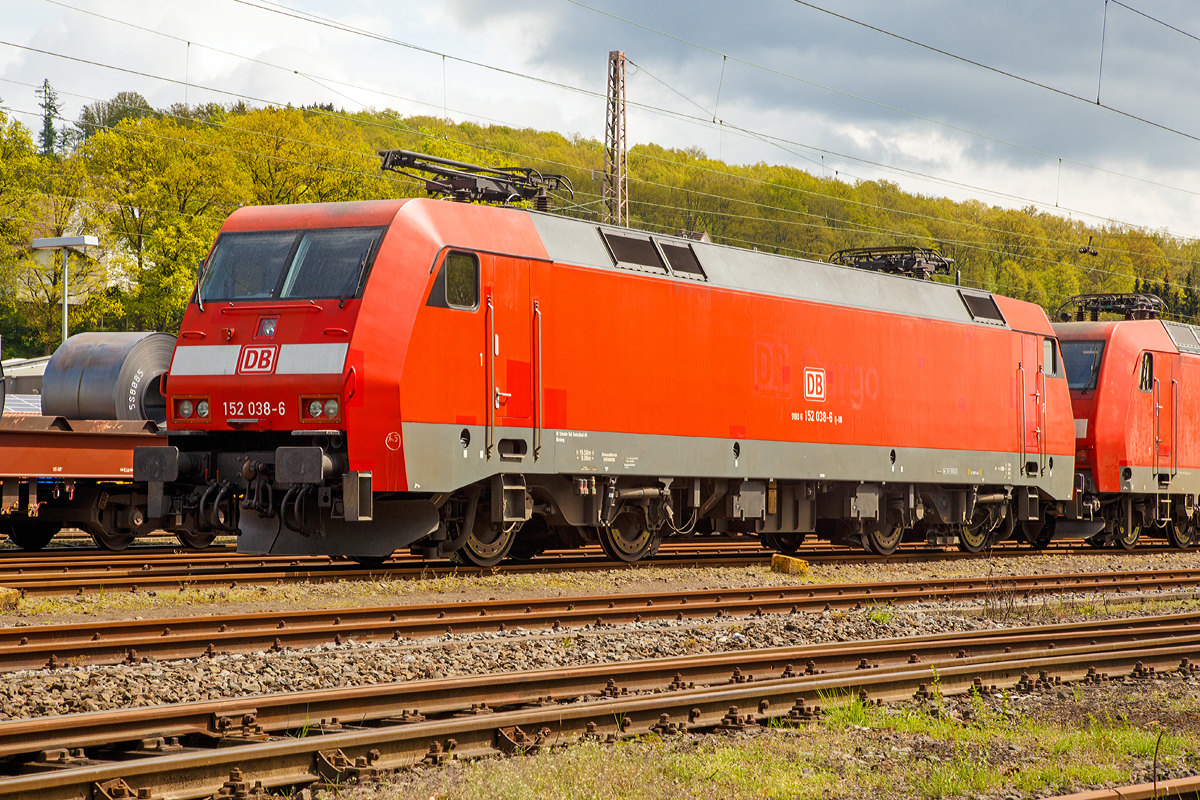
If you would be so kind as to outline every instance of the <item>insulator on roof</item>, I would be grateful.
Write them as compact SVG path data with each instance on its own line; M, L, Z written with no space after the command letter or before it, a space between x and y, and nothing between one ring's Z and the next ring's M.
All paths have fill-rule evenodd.
M1071 307L1074 307L1074 321L1098 321L1101 313L1121 314L1126 320L1139 320L1156 319L1167 311L1166 304L1157 296L1146 293L1103 293L1079 295L1070 298L1060 305L1055 316L1062 321L1072 321Z
M937 250L907 246L889 246L885 247L842 249L828 256L831 263L862 269L904 275L920 279L930 279L934 273L949 274L954 260L944 256Z

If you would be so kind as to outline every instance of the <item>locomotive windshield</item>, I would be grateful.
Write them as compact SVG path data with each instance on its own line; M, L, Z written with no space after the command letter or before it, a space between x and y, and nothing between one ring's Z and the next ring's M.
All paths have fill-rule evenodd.
M301 299L342 299L358 296L385 229L381 227L226 233L221 235L209 260L199 293L201 301Z
M1105 343L1102 339L1094 341L1060 341L1060 347L1066 370L1069 389L1088 391L1095 388L1102 359L1102 355Z

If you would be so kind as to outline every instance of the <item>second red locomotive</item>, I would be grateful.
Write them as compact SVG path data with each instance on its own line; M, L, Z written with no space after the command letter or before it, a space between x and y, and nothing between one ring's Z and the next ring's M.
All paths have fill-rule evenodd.
M1194 539L1195 497L1200 488L1200 444L1192 421L1200 417L1200 328L1156 318L1164 309L1162 302L1152 295L1107 295L1074 297L1074 318L1054 326L1061 342L1074 409L1076 463L1090 526L1087 539L1096 546L1110 542L1129 550L1144 536L1163 538L1176 547L1188 547ZM1124 318L1102 322L1101 314L1117 314Z

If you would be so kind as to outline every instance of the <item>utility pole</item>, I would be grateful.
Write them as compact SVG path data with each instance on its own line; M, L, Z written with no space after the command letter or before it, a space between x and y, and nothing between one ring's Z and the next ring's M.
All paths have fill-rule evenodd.
M605 141L605 180L603 190L603 222L620 226L629 226L628 206L628 167L626 149L626 128L625 55L623 51L610 51L608 66L607 117Z

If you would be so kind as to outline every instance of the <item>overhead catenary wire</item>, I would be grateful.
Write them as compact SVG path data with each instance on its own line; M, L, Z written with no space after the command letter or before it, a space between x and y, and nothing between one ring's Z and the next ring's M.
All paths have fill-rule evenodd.
M806 216L825 221L825 224L809 223L803 223L804 226L819 229L828 229L828 217L802 212L795 209L787 209L738 198L730 198L726 196L683 189L683 191L719 199L746 204L786 214ZM911 233L876 226L872 226L850 220L839 221L847 227L861 232L889 234L906 238L913 237ZM960 240L946 239L938 239L945 243L996 255L1007 255L1001 251L981 247L979 243ZM716 215L733 218L750 219L789 224L802 224L776 218L770 218L758 216L752 217L748 215L736 215L725 213ZM261 155L245 151L187 140L174 140L184 141L196 146L209 147L247 155ZM273 160L308 166L322 166L333 169L327 165L318 165L293 159L286 159L276 156L264 156ZM679 187L667 185L635 178L635 182L666 189L679 190ZM125 128L119 128L116 130L133 132L143 136L171 140L173 137L165 137ZM753 242L737 239L728 240L763 248L778 247L760 242ZM958 220L931 217L929 219L953 225L972 225ZM1025 261L1037 261L1048 264L1057 264L1058 262L1034 256L1022 256ZM791 252L798 252L818 258L822 258L826 254L804 251L795 251L787 249ZM838 198L825 195L820 195L841 202L856 203L846 198ZM859 203L875 209L890 211L896 211L878 206ZM1109 274L1127 277L1125 273L1113 272ZM368 155L355 151L342 151L358 155ZM300 144L311 144L301 140L290 140ZM661 206L673 210L684 210L677 207ZM640 201L640 205L659 205ZM717 174L729 174L714 170L708 170ZM1048 241L1043 237L1033 237L1039 240ZM352 173L366 177L365 173ZM225 126L233 127L237 130L244 130L235 126ZM462 143L468 146L474 146L469 143ZM1073 243L1063 242L1065 246ZM34 116L31 112L22 112ZM729 176L739 178L744 176ZM775 187L779 184L769 184ZM574 165L562 164L569 167ZM1106 273L1110 271L1099 270ZM505 153L511 155L516 155L511 153ZM255 131L251 133L261 133Z
M1048 91L1064 97L1093 105L1127 118L1200 143L1200 135L1195 135L1100 102L1098 89L1097 98L1094 104L1089 99L1075 93L1034 80L1030 78L980 62L873 25L819 6L806 0L791 0L796 4L843 20L915 46L1005 77ZM1104 0L1106 9L1108 0Z
M766 134L761 134L736 126L731 125L725 121L721 121L720 124L722 130L728 129L757 140L767 142L779 147L784 142L797 147L807 147L810 149L816 149L820 152L830 153L834 155L861 163L868 164L880 169L896 171L902 174L919 177L948 185L954 185L976 191L980 191L1013 200L1018 200L1022 202L1030 203L1048 208L1054 207L1050 203L1042 201L1038 201L1027 198L1018 197L980 187L931 176L914 170L908 170L901 168L895 168L866 160L861 159L836 153L832 151L822 150L798 143L785 140ZM446 55L432 49L424 48L373 34L354 27L333 22L324 18L302 12L297 12L294 14L288 14L304 20L327 26L350 33L362 35L367 35L382 39L406 47L414 47L420 51L442 56ZM98 17L117 24L128 25L136 29L149 33L163 36L180 42L189 41L182 38L159 32L131 23L111 17L80 9L58 0L45 0L61 7L79 11ZM319 85L323 85L315 77L301 72L257 59L244 56L217 48L209 48L217 52L234 57L242 58L261 65L291 72L306 78ZM1200 192L1197 192L1154 182L1132 176L1126 176L1121 173L1096 167L1079 162L1075 162L1068 159L1068 163L1077 165L1122 177L1130 177L1135 180L1140 180L1151 185L1156 185L1161 187L1185 192L1191 194L1200 194ZM678 119L683 119L700 123L708 123L708 119L691 118L671 112L665 109L659 109L646 104L636 103L629 103L633 106L654 113L659 113L674 117ZM1092 218L1116 224L1126 224L1124 221L1116 220L1089 212L1077 209L1067 208L1062 209L1070 212L1083 215ZM542 80L532 76L527 76L522 73L497 68L478 62L464 62L469 63L489 69L498 69L509 74L516 75L534 80ZM637 25L665 36L676 39L680 41L686 41L668 34L663 33L639 24L628 21L618 17L614 17L630 24ZM267 8L253 3L244 2L244 0L237 0L246 5L264 10L275 11L276 9ZM586 94L590 94L598 99L602 96L598 93L574 87L575 90ZM385 96L394 96L371 89L365 89L362 87L352 87L358 89L382 94ZM785 147L780 148L790 153L799 157L804 157ZM270 4L279 7L277 8L287 11L287 7L277 3ZM256 102L270 102L257 98L245 97ZM569 2L573 2L586 8L591 8L574 0L569 0ZM689 100L694 105L703 110L703 107ZM651 77L663 84L661 80L652 75ZM321 79L333 83L337 82L329 79ZM420 103L423 105L428 105L433 108L433 104ZM676 90L672 90L677 94L683 95ZM490 120L504 124L509 124L494 120ZM614 16L605 12L601 12L610 16ZM1185 236L1184 238L1197 238ZM698 47L702 47L699 45L692 45ZM1058 158L1060 164L1062 159Z
M943 220L943 218L935 217L931 217L931 219L937 219L941 221L945 221L951 224L964 224L960 222L953 220ZM906 214L910 212L904 212L893 209L885 209L895 213L899 213ZM840 198L834 197L832 198L840 202L847 202L846 198ZM256 98L246 98L249 99L255 100L258 102L271 102L269 101L264 101L260 99ZM792 214L792 210L785 210ZM235 94L237 93L232 93L226 92L226 94ZM169 78L164 80L170 80ZM215 91L221 91L220 89ZM470 146L476 146L475 144ZM64 4L58 4L61 5L66 5ZM829 196L827 195L821 195L824 196ZM574 166L573 164L569 166ZM741 175L737 177L742 177Z
M568 3L708 53L735 61L758 70L871 105L943 127L1049 159L1056 159L1060 156L951 123L815 82L790 73L722 52L679 36L590 5L579 0L563 0ZM1187 189L1071 159L1063 156L1064 163L1126 179L1190 194L1197 194L1194 190Z

